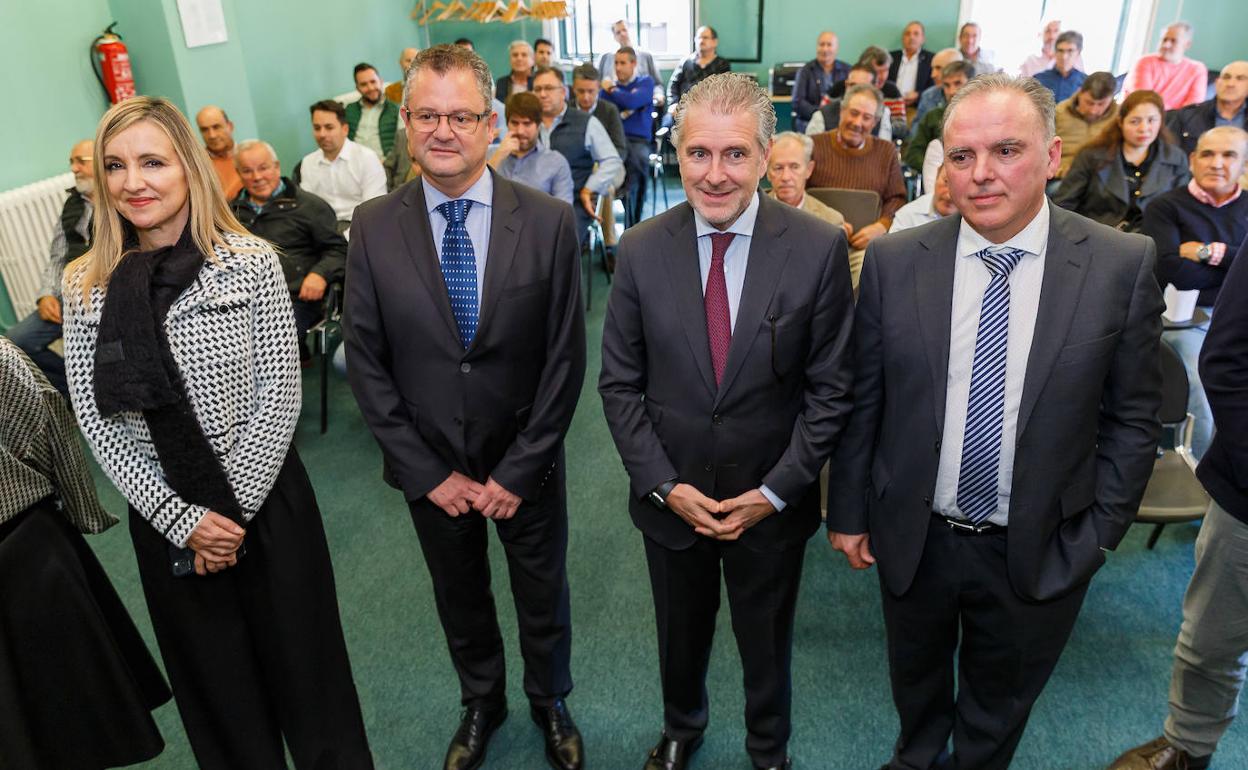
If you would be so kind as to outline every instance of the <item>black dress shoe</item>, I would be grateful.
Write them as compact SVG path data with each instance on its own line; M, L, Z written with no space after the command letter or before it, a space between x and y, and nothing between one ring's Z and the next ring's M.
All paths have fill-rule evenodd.
M494 708L469 707L463 712L460 724L449 746L444 763L444 770L475 770L483 764L489 739L506 718L507 714L506 703Z
M703 740L701 735L689 741L682 741L669 737L665 732L658 743L650 753L642 770L683 770L689 760L701 745Z
M584 751L582 738L571 716L563 699L559 699L549 706L541 706L531 705L531 715L534 722L543 733L546 757L551 767L557 770L581 770L584 765Z
M793 764L791 757L786 756L782 764L765 766L755 765L755 770L792 770Z

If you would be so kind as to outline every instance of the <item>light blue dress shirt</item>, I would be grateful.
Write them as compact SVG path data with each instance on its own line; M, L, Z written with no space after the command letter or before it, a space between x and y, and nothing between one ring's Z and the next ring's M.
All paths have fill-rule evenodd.
M493 177L488 167L478 181L457 199L472 200L473 204L465 219L465 226L473 246L476 267L478 308L481 306L492 216ZM437 190L423 176L421 181L424 190L435 250L440 264L443 238L447 227L447 219L435 209L441 204L454 199Z
M733 223L723 230L716 228L694 208L694 213L702 290L704 295L710 271L713 248L710 235L720 233L731 233L735 235L724 254L724 273L729 305L730 325L734 332L748 264L750 246L759 208L760 194L756 193L747 208ZM786 503L764 484L758 488L778 512L784 509Z
M498 164L497 173L502 177L537 189L570 204L574 203L573 181L567 160L558 152L538 146L520 158L509 154Z
M597 166L586 181L585 187L595 194L604 195L612 188L618 188L624 179L624 169L623 162L603 125L596 117L590 116L586 127L585 144ZM558 125L569 107L565 105L564 112L555 118L548 128L543 122L539 130L540 143L543 148L550 149L550 134Z

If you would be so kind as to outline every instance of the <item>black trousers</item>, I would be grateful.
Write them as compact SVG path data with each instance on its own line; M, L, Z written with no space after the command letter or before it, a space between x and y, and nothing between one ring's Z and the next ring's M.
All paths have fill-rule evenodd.
M332 567L319 511L307 474L292 446L267 501L247 527L246 552L235 567L207 576L173 577L165 538L131 508L130 527L150 615L182 720L200 768L235 770L285 767L283 737L297 768L369 768L373 766L340 622Z
M706 679L720 599L721 563L738 650L742 662L745 693L746 749L757 765L770 766L783 763L791 730L791 656L795 610L805 546L777 552L754 552L737 543L701 538L687 550L671 550L645 536L644 541L656 611L660 669L664 702L664 725L668 736L687 741L701 734L709 723Z
M976 770L1007 768L1017 747L1033 705L1046 684L1071 633L1087 589L1087 584L1056 600L1041 602L1024 601L1010 587L1006 564L1006 534L966 536L933 521L913 585L902 597L895 596L882 586L891 685L902 728L889 767L893 770L926 770L931 767ZM953 756L947 751L952 736ZM957 685L955 694L955 653Z
M505 552L519 627L520 647L524 663L524 690L533 705L546 706L567 695L573 687L570 671L571 623L566 561L568 531L564 463L559 460L538 501L522 502L513 518L494 522ZM436 606L461 688L463 705L492 707L504 702L506 681L503 643L491 588L487 520L476 510L453 518L425 498L408 503L432 581Z
M629 223L634 224L641 221L649 175L649 157L652 151L652 143L640 137L627 136L628 146L627 156L623 159L626 171L626 189L625 204L630 216Z

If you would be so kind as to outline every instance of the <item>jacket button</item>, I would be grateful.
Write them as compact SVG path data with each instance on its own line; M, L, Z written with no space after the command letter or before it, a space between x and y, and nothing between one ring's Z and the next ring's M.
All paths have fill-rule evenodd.
M460 364L460 369L461 373L465 373L466 374L470 372L472 367L470 363L465 362Z
M722 416L718 414L714 414L712 417L712 421L714 425L722 425L723 421Z
M942 441L941 439L937 439L935 443L935 448L936 452L940 453L942 446Z
M704 467L704 471L708 472L712 472L714 469L713 465L707 463Z
M459 417L454 417L453 420L454 424L458 426L462 426L463 424L463 419Z
M932 499L929 497L924 497L923 500L924 505L928 506L929 508L932 504Z

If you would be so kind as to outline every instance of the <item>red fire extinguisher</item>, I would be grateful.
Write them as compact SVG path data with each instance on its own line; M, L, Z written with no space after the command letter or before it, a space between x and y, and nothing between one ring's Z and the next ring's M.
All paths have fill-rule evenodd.
M95 74L111 103L115 104L136 95L136 91L128 51L120 36L113 32L116 22L107 27L105 31L92 42L90 51L92 67Z

